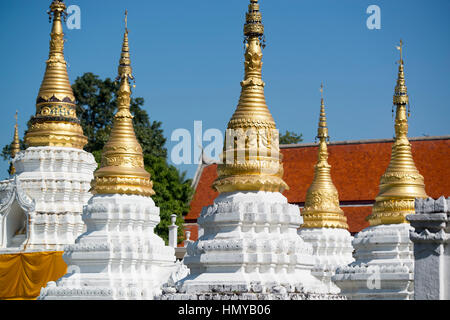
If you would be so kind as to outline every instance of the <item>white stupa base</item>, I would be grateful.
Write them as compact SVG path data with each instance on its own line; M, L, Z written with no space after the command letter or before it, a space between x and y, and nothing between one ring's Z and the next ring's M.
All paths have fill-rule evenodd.
M410 224L403 224L381 225L366 228L356 235L353 241L353 245L355 249L355 257L356 261L347 266L336 269L336 275L332 278L341 289L341 293L351 299L366 300L375 299L379 300L408 299L413 299L414 260L413 251L413 244L409 238Z
M188 244L187 251L184 262L190 270L190 275L177 284L177 295L163 296L162 299L184 299L186 294L190 297L204 298L212 293L219 292L225 297L236 295L241 296L250 293L267 295L276 294L285 298L294 293L310 293L327 294L326 287L310 273L314 263L311 245L304 242L296 231L303 221L298 206L289 204L281 193L261 192L237 192L220 194L215 200L213 205L203 208L201 215L197 221L204 233L196 242Z
M335 228L301 228L298 232L299 236L306 242L310 244L313 248L314 266L312 270L312 274L323 282L326 286L328 292L338 294L340 290L331 279L338 267L345 266L354 261L353 256L353 249L352 242L353 238L348 230Z
M16 176L20 184L20 188L33 202L33 209L23 208L27 218L27 235L25 240L19 245L18 249L27 251L40 250L62 250L66 244L73 244L75 240L85 229L82 217L83 207L92 195L89 191L93 173L97 166L93 155L85 151L79 149L63 147L30 147L18 153L13 161L16 171Z
M91 198L85 208L83 217L88 230L78 238L75 244L66 246L63 257L68 266L68 273L56 282L52 282L42 289L38 299L142 299L148 300L152 299L161 294L161 285L167 282L170 276L176 269L174 248L166 246L163 240L154 233L154 228L160 222L159 209L149 197L133 195L97 195Z

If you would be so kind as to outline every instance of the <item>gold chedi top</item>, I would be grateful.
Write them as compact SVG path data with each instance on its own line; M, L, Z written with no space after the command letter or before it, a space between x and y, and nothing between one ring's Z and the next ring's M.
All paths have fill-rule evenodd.
M68 76L67 71L67 64L64 57L64 35L61 20L67 16L65 4L59 0L54 0L51 4L49 14L51 20L53 17L53 24L51 34L49 59L48 59L45 73L36 102L36 114L31 120L31 124L25 138L25 143L30 146L56 146L71 147L81 149L86 145L87 139L83 134L82 128L76 114L76 107L75 100Z
M325 109L324 100L322 95L321 102L321 106L317 138L319 139L318 160L315 169L314 178L312 183L307 192L305 206L302 212L304 223L301 228L337 228L348 229L347 219L339 205L339 197L338 192L332 181L330 173L331 166L327 162L328 157L327 142L329 139ZM323 95L323 84L320 91Z
M115 115L113 127L108 141L103 149L100 167L94 174L94 179L92 183L92 193L97 194L131 194L147 196L151 196L155 194L152 188L153 186L149 173L144 169L144 165L142 148L136 138L132 120L133 117L130 111L131 90L129 81L133 79L128 44L128 30L126 29L124 37L120 62L118 69L118 76L117 80L120 80L120 87L117 94L118 110Z
M282 192L289 187L283 180L283 167L279 150L279 134L274 121L265 102L264 89L265 84L262 79L262 51L264 31L258 0L250 0L249 10L246 16L246 23L244 27L244 33L246 42L245 63L245 77L241 84L242 89L240 99L236 110L228 124L222 158L217 170L218 177L212 187L220 193L236 191L261 191Z
M371 225L406 223L405 215L415 214L415 198L426 198L428 197L425 191L424 178L418 171L414 163L411 150L411 145L408 140L407 136L408 130L407 112L406 108L409 103L409 99L405 83L404 66L402 55L402 41L400 41L400 46L396 48L400 50L400 56L398 76L393 102L396 106L395 131L396 135L393 143L390 163L384 175L381 177L379 193L375 200L372 213L367 219Z
M11 149L10 151L11 159L14 159L16 155L16 154L20 152L20 142L18 130L18 113L16 110L15 119L16 121L15 126L13 142L11 144ZM16 171L14 166L11 162L11 167L10 174L13 175L17 172Z

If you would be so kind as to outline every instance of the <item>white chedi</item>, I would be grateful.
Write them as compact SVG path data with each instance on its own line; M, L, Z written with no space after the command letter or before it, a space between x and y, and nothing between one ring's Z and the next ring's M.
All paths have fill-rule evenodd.
M353 244L355 251L355 261L349 265L338 269L333 279L340 288L342 293L349 299L361 300L384 299L388 300L397 299L413 299L414 281L414 266L413 243L410 241L409 234L411 227L407 222L400 224L394 224L371 226L361 231L354 237Z
M314 265L312 270L312 274L323 282L326 286L328 292L336 294L340 293L341 290L336 286L332 280L337 268L345 266L354 261L352 241L353 238L348 230L339 228L301 228L298 232L299 236L307 243L311 244L313 249Z
M176 271L174 248L165 245L164 241L154 233L154 229L160 221L159 209L150 197L135 195L112 194L110 195L96 195L90 199L88 204L84 209L83 219L87 227L87 231L77 239L75 244L67 246L64 251L63 258L68 266L68 273L56 282L47 283L47 287L41 289L39 299L134 299L153 299L161 293L161 287L163 283L167 282L172 272Z
M9 251L62 250L65 245L74 243L75 239L84 231L84 224L81 218L83 207L92 195L89 191L93 173L97 166L93 155L80 149L49 146L51 147L30 147L18 153L13 160L13 164L16 170L15 178L2 183L12 185L4 187L5 191L0 196L5 204L11 193L7 191L15 189L20 199L30 199L26 201L13 201L8 205L0 210L2 233L4 238L0 250ZM10 235L15 235L13 240Z
M289 204L284 196L277 192L252 191L238 192L222 193L214 201L213 205L203 208L201 215L197 221L205 232L198 240L188 245L184 262L190 270L190 275L177 284L178 292L182 294L201 296L216 292L245 294L249 293L262 294L271 294L275 293L287 298L289 294L300 293L326 293L326 288L310 273L314 263L312 255L312 247L298 236L297 229L303 223L298 206Z

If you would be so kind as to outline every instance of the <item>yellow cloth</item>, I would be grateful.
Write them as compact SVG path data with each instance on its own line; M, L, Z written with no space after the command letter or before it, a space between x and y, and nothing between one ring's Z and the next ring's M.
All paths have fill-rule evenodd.
M63 252L59 251L51 252L39 252L27 253L5 254L0 255L0 300L29 300L36 299L39 295L41 288L46 286L49 281L55 281L62 277L67 272L67 266L62 257Z

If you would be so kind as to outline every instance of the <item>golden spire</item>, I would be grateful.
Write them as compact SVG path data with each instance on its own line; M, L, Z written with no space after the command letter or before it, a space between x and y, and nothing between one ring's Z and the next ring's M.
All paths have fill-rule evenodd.
M16 154L20 152L20 142L18 130L18 111L16 111L15 118L15 125L14 136L13 141L11 145L11 158L13 158L17 155Z
M314 178L312 183L307 192L305 206L302 212L304 223L301 228L337 228L348 229L347 219L339 206L339 198L337 190L332 181L330 173L331 167L327 161L328 157L327 142L329 140L323 93L323 83L320 90L321 92L321 106L317 138L319 139L318 160L315 169Z
M16 121L15 126L13 142L12 141L10 153L11 155L11 159L14 159L16 155L16 154L20 152L20 142L18 130L18 111L16 111L15 118ZM16 171L14 165L11 163L10 171L11 175L14 175Z
M76 107L75 100L68 76L67 71L67 64L64 57L64 35L61 21L67 17L66 7L62 0L55 0L50 4L49 17L53 21L51 34L49 58L46 63L47 64L45 73L36 102L36 115L31 119L31 124L25 139L26 144L30 146L57 146L72 147L82 149L87 142L87 138L83 134L82 128L76 114Z
M380 183L380 190L378 195L375 200L372 213L367 219L371 225L387 224L406 223L405 215L415 214L415 198L426 198L428 197L425 191L424 178L418 171L414 163L411 150L411 145L407 139L408 127L407 112L406 108L409 104L409 100L405 83L404 66L402 54L403 46L402 40L397 48L400 52L400 56L398 77L394 95L393 102L396 106L395 131L396 135L393 143L390 163L385 173L381 178Z
M136 138L130 108L131 95L130 80L133 80L131 63L130 59L128 41L128 29L125 30L117 78L120 82L120 86L117 94L118 112L115 114L113 127L108 141L103 149L100 168L94 174L94 179L92 183L92 192L95 194L133 194L146 196L150 196L154 195L153 186L149 173L145 170L144 165L142 148ZM127 10L125 13L125 25L127 22Z
M263 191L282 192L289 187L282 179L283 173L283 167L279 150L279 135L274 121L265 102L264 89L265 84L262 79L262 53L264 30L261 14L257 0L250 0L249 10L246 16L246 23L244 27L244 32L246 44L245 61L245 77L241 84L242 89L238 105L227 127L222 163L218 165L218 179L212 184L219 193L237 191Z

